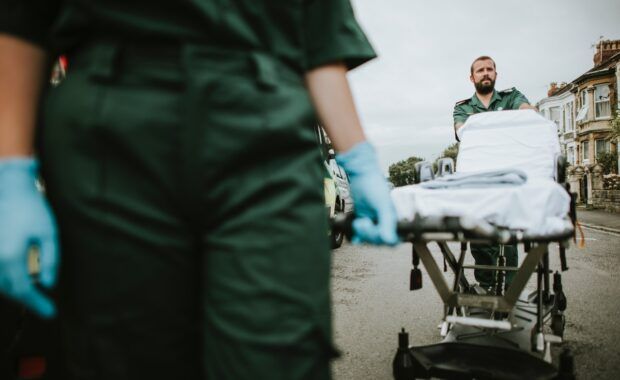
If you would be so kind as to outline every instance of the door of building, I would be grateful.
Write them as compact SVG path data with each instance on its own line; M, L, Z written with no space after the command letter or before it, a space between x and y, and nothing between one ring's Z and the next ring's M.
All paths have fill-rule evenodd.
M589 204L588 203L588 176L589 175L585 174L582 179L581 182L581 202L585 205Z

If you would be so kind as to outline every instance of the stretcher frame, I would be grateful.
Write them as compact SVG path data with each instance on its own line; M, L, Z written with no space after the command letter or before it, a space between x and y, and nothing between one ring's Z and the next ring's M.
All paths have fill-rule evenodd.
M569 240L573 237L574 229L570 228L553 236L527 236L519 231L500 230L488 225L471 228L471 222L466 222L457 217L425 218L417 216L412 223L399 223L399 234L412 245L412 260L415 272L420 262L424 267L444 305L444 314L441 326L442 343L433 345L408 348L412 358L414 377L399 377L395 375L396 379L417 378L474 379L509 379L513 378L550 379L571 378L567 375L560 378L561 373L572 372L572 359L567 352L564 368L552 366L551 343L562 343L566 298L559 283L551 286L550 275L549 248L551 244L559 243L562 271L567 270L565 252ZM473 242L507 244L524 244L526 255L519 267L479 265L464 265L464 259L467 253L466 244ZM485 294L484 290L469 284L463 273L465 269L482 269L500 271L516 271L515 277L505 293ZM503 368L483 363L475 357L493 356L495 363L506 364L507 358L517 355L517 351L526 352L530 356L521 356L521 365L529 367L522 373L521 368L509 366ZM450 286L427 244L437 242L446 265L445 271L449 268L455 278ZM536 290L528 295L523 292L533 273L537 273ZM455 256L447 242L461 242L461 252ZM460 360L456 366L453 362L456 355L470 359L471 368L467 368L467 360ZM545 333L545 326L552 324L553 334ZM445 355L432 353L440 348L446 349ZM562 277L556 272L556 279Z
M568 270L565 253L571 239L574 239L576 219L575 194L571 193L562 175L558 175L558 180L571 196L570 212L567 216L567 228L559 233L544 236L528 235L522 231L501 229L480 220L472 220L462 217L423 217L416 215L411 222L399 222L397 229L402 241L412 243L412 270L410 291L421 287L421 274L417 266L423 265L444 305L444 314L441 326L442 343L425 346L410 346L404 329L399 335L399 348L393 362L393 373L396 380L423 378L462 379L574 379L573 359L570 351L563 351L558 366L552 365L551 344L562 342L565 320L566 298L562 289L560 271L555 273L552 287L549 249L552 244L558 244L562 272ZM523 244L526 255L519 267L476 265L465 265L468 243ZM486 294L484 290L469 283L464 274L464 269L480 269L493 270L504 275L508 271L516 271L514 279L504 292L501 281L494 294ZM454 276L451 287L428 247L429 242L438 244L444 261L444 273L449 268ZM333 221L334 228L342 229L347 237L351 237L351 222L353 215ZM535 291L527 295L524 290L535 271L537 275ZM461 250L456 256L449 247L448 242L461 242ZM556 163L557 173L564 173L565 161L560 156ZM550 325L553 334L547 333L545 327Z

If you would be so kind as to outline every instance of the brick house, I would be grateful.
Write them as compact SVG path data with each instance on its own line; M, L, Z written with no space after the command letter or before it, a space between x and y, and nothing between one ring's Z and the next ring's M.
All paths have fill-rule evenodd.
M611 122L620 106L620 40L604 40L596 44L596 52L593 58L593 67L568 84L558 86L553 83L547 97L536 104L545 117L556 122L563 152L571 165L568 172L572 190L578 194L579 201L589 204L593 203L593 188L592 175L601 171L597 165L597 154L604 152L618 152L618 139L611 139Z
M576 88L576 100L579 111L576 118L577 126L577 165L595 165L598 153L616 151L616 142L609 141L609 134L611 130L611 121L614 115L614 109L617 102L617 66L620 61L620 40L613 41L602 41L597 44L597 52L594 57L594 67L572 82Z

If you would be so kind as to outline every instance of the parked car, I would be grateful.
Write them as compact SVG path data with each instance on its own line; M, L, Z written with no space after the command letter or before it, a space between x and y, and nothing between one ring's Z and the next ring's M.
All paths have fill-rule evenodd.
M343 168L338 165L335 160L333 150L330 149L327 161L323 162L326 170L326 177L324 178L325 196L326 206L329 210L330 218L338 214L353 212L353 202L351 197L348 178ZM344 239L344 234L341 232L333 233L329 231L331 243L333 249L339 248L342 244Z
M319 146L324 162L324 182L325 204L329 216L333 218L336 214L353 212L353 203L350 195L349 182L348 177L343 168L338 165L335 159L335 154L328 137L322 127L317 126L316 130ZM344 234L340 232L332 234L331 230L327 230L330 237L332 249L338 248L342 245L344 238Z
M336 185L338 192L340 204L342 212L348 213L353 211L353 201L352 201L348 177L346 173L343 168L336 163L335 159L331 159L329 163L331 170L331 172L334 177Z

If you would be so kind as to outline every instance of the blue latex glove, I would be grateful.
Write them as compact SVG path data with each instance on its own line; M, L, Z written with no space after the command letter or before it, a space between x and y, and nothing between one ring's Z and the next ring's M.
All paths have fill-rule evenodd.
M55 306L48 297L36 288L28 271L28 252L33 245L39 249L39 279L42 286L48 288L52 287L56 280L58 261L57 234L54 219L49 206L43 196L36 187L37 165L35 159L23 158L0 159L0 293L22 303L43 317L49 318L55 315Z
M394 206L391 200L387 183L378 165L378 161L373 147L367 142L357 144L345 153L339 154L336 158L337 163L343 167L349 177L350 187L355 209L355 218L353 222L353 243L367 242L377 244L396 245L399 240L396 232L397 218Z

